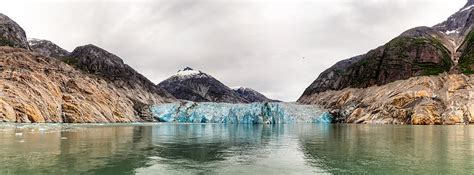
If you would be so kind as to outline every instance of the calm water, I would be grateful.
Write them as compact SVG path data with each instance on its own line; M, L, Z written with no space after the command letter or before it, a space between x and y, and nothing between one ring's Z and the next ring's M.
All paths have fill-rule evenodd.
M10 125L2 124L0 128L0 174L134 174L299 174L322 173L330 174L351 173L399 174L406 173L467 174L474 171L474 126L400 126L378 125L327 125L305 124L270 125L178 124L98 125Z

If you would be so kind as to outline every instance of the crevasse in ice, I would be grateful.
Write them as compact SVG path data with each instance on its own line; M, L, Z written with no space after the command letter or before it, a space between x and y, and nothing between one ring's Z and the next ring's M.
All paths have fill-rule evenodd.
M331 123L331 115L318 107L309 105L301 105L290 103L262 103L240 104L216 103L211 103L205 102L203 103L187 102L185 103L173 103L154 106L152 109L154 116L158 121L165 122L192 123L246 123L250 124L267 123L291 123L300 122L323 123Z

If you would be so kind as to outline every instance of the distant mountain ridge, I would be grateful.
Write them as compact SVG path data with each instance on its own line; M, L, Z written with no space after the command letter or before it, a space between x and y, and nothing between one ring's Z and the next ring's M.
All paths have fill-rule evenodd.
M256 102L280 102L277 100L273 100L268 98L264 95L257 91L253 89L244 87L240 87L232 89L237 93L243 98L247 100L247 101L251 103Z
M32 51L36 52L44 56L58 58L62 58L67 56L71 53L57 45L52 42L47 40L33 39L29 39L28 42Z
M210 75L203 72L195 70L189 67L187 67L182 70L179 70L176 74L165 80L159 83L158 85L169 92L174 96L179 99L197 102L213 102L236 103L240 103L263 102L271 101L263 95L255 91L242 91L236 91L230 88L219 81Z

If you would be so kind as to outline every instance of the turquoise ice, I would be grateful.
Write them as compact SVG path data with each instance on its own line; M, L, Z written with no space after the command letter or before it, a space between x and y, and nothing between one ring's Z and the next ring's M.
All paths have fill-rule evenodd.
M216 103L203 103L187 102L185 103L173 103L154 106L152 109L154 116L158 121L165 122L190 123L235 123L258 124L267 123L267 124L304 122L311 123L331 123L331 115L319 107L310 105L300 105L292 103L262 103L240 104Z

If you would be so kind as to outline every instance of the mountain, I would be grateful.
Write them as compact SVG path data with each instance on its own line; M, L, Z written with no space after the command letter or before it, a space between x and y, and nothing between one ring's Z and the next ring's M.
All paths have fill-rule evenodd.
M305 96L329 90L340 90L348 87L363 88L369 87L375 85L382 85L399 80L407 79L414 76L433 75L437 75L444 72L455 72L459 70L458 63L461 54L459 48L468 34L472 30L474 18L473 12L474 6L473 1L469 1L465 6L446 20L432 27L416 27L405 32L388 43L365 54L340 62L325 71L307 88L303 94ZM350 63L341 68L339 64ZM350 59L357 59L355 61Z
M342 62L322 73L310 87L306 89L303 96L328 90L340 90L349 87L360 88L364 88L376 85L382 85L399 80L407 79L414 76L431 75L437 75L444 72L449 72L455 63L452 57L451 51L443 44L444 34L424 27L418 27L410 30L402 34L388 43L363 55L352 58Z
M124 63L122 59L115 55L105 50L94 45L89 44L89 45L82 46L75 48L73 52L63 59L65 62L76 67L76 68L95 75L105 79L111 82L120 87L125 88L132 90L136 90L138 89L163 96L171 98L173 97L163 89L158 87L144 76L139 73L132 68L128 65Z
M179 99L197 102L213 102L236 103L246 103L251 102L246 99L240 96L240 94L236 92L213 77L212 76L200 71L194 70L191 68L187 67L184 69L179 71L174 75L158 84L158 85L169 92L175 97Z
M151 106L168 102L173 102L177 100L164 90L158 87L127 65L118 57L106 51L95 46L89 45L76 48L73 52L62 57L66 53L60 47L48 42L32 42L32 51L29 46L23 29L8 17L0 15L0 30L2 38L0 45L0 122L35 123L49 122L58 123L124 122L130 122L153 121Z
M341 61L323 72L319 76L303 93L298 102L306 104L320 104L332 110L335 117L342 122L371 123L369 122L388 123L429 124L442 124L474 122L474 111L472 117L470 111L472 105L468 93L472 84L470 74L474 73L474 45L473 20L474 0L469 0L465 6L446 20L432 27L417 27L406 31L386 44L370 51L365 54Z
M279 101L269 99L264 95L255 90L251 89L252 88L239 87L239 88L232 89L237 93L243 98L247 101L251 103L256 102L277 102Z
M28 42L32 51L36 52L44 56L58 58L62 58L70 54L67 50L64 49L50 41L46 40L34 39L29 39Z
M14 21L9 18L9 17L4 15L0 13L0 45L3 46L8 46L12 47L19 48L29 49L28 41L27 40L25 31Z
M472 11L474 7L474 1L470 0L468 0L468 1L465 6L456 13L449 17L447 20L440 23L432 27L435 31L438 31L447 35L447 37L451 39L454 43L455 45L459 46L463 41L465 36L472 30L474 17L472 14L473 13Z

